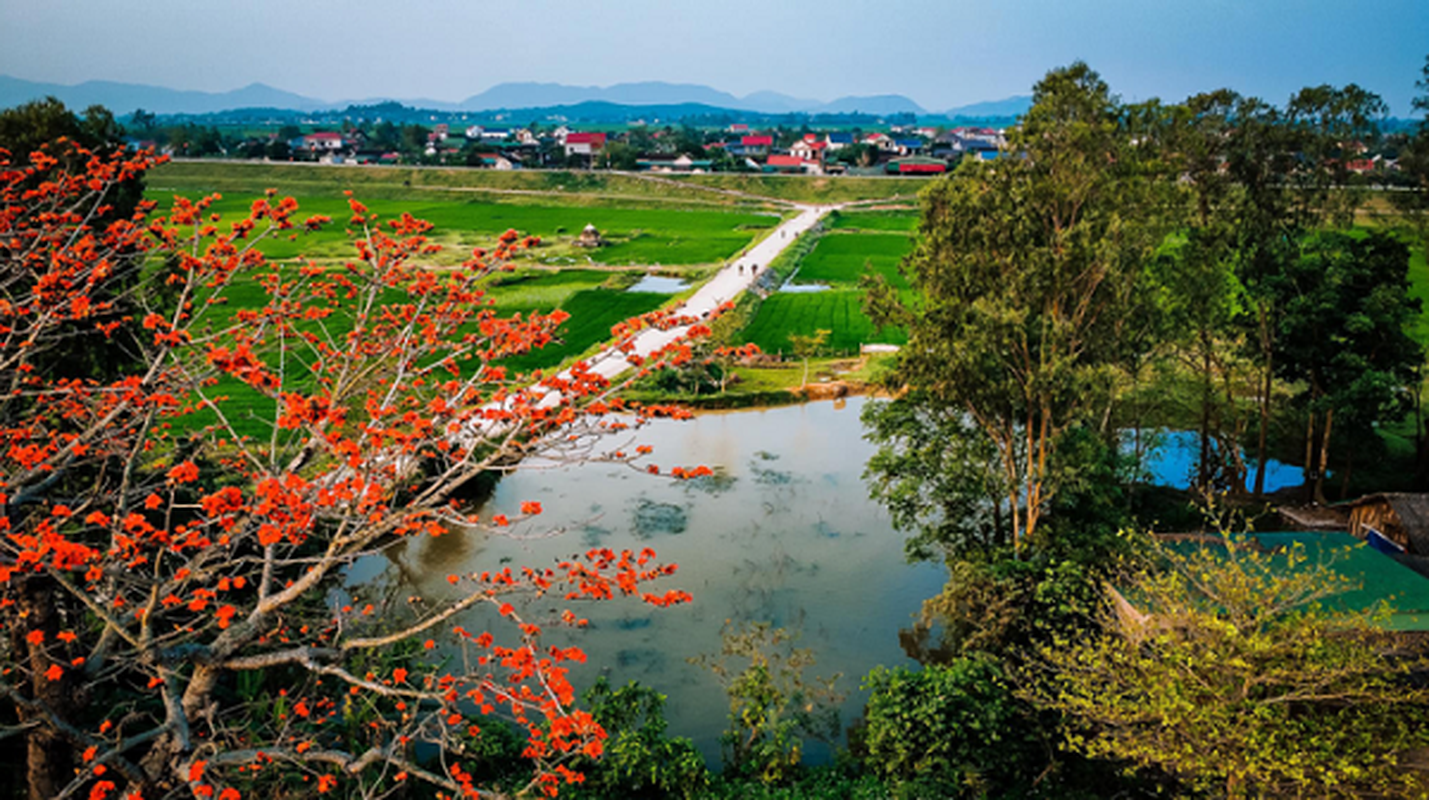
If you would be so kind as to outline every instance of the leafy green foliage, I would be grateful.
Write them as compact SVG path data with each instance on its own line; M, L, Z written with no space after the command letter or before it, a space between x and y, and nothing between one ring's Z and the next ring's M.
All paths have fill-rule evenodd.
M1420 310L1418 300L1408 297L1408 248L1389 234L1372 232L1360 237L1325 231L1304 242L1300 254L1274 284L1279 310L1275 367L1280 375L1305 387L1301 397L1314 429L1310 462L1305 465L1319 501L1323 501L1322 482L1327 466L1328 435L1334 423L1365 436L1376 423L1398 419L1407 411L1409 398L1402 388L1413 380L1424 359L1424 351L1407 331ZM1323 415L1324 423L1315 427L1316 415Z
M910 345L901 352L900 378L940 402L967 412L995 447L1001 471L1007 478L1009 525L1016 548L1032 537L1057 490L1057 447L1062 434L1107 405L1112 387L1111 366L1119 360L1125 310L1137 293L1142 267L1164 235L1165 224L1147 201L1149 179L1155 172L1153 148L1134 148L1127 117L1097 74L1080 63L1050 73L1034 88L1034 104L1010 145L1027 157L988 163L966 160L953 176L936 181L924 191L920 242L903 266L917 299L910 303L887 280L871 287L868 306L877 321L908 324Z
M1070 636L1092 630L1100 603L1096 569L1077 561L1038 554L1026 560L1004 553L987 559L949 560L949 579L941 594L924 602L919 624L902 635L905 649L922 663L943 663L958 657L982 653L1017 662L1038 645L1059 636Z
M838 707L844 696L833 688L840 675L829 678L806 677L805 671L816 663L812 650L792 646L798 635L766 623L751 623L738 626L726 625L721 653L694 657L691 662L711 670L722 683L730 699L729 727L721 738L726 768L735 775L757 780L768 785L791 782L801 768L804 736L831 742L840 732Z
M1016 698L1012 683L997 663L986 657L957 658L945 665L931 664L919 670L877 668L866 677L864 687L872 692L866 712L867 725L864 731L865 765L870 771L899 783L916 782L927 788L941 787L943 796L1010 796L1014 787L1026 788L1039 771L1027 763L1028 752L1038 750L1037 731L1023 702Z
M666 697L633 681L623 687L613 688L603 675L581 697L591 713L609 735L600 760L582 765L580 770L587 776L573 796L588 798L687 798L701 796L709 783L710 777L702 758L687 738L667 738L663 708Z
M1028 683L1029 697L1090 726L1068 734L1068 745L1088 755L1113 757L1165 770L1193 784L1231 797L1377 794L1387 796L1421 796L1428 787L1396 764L1405 751L1429 744L1429 732L1418 722L1429 709L1429 691L1405 682L1414 662L1395 655L1393 643L1375 627L1373 611L1328 611L1320 602L1351 587L1326 564L1309 564L1298 545L1283 552L1262 552L1251 542L1228 537L1216 546L1159 550L1161 568L1142 572L1122 586L1134 608L1121 602L1103 607L1101 633L1060 635L1039 651L1052 679Z
M871 496L889 510L895 528L912 535L904 543L909 559L930 560L936 557L982 552L1011 543L1004 508L1005 478L996 467L996 454L989 442L960 409L930 402L922 393L914 392L893 400L868 402L861 415L868 437L880 447L868 462L864 474Z

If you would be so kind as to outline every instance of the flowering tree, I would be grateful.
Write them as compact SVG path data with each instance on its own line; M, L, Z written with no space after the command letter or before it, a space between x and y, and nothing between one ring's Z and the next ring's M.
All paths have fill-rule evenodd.
M632 460L645 452L600 451L599 436L673 409L623 407L611 382L580 364L558 375L509 375L497 362L549 341L563 314L499 317L482 294L480 279L535 242L508 230L492 253L478 250L457 269L424 268L415 262L436 252L427 223L405 215L387 222L350 199L354 259L340 265L270 262L257 243L332 223L321 216L298 221L296 201L269 193L245 218L221 229L206 200L178 200L162 215L148 202L130 217L109 221L113 188L157 163L143 153L100 156L63 141L67 159L42 148L19 167L0 149L0 518L0 691L8 701L0 735L24 735L31 797L192 796L236 800L247 786L275 794L385 795L402 782L423 783L443 796L494 796L502 791L474 778L487 720L499 714L525 727L524 754L535 768L505 791L556 794L560 783L580 780L569 761L600 754L605 731L574 703L566 668L582 651L542 645L542 619L523 619L519 598L545 595L562 603L632 596L659 607L690 600L683 591L654 592L645 584L676 569L642 553L595 550L554 566L451 575L443 598L408 597L405 590L343 584L346 567L418 536L441 536L457 524L498 531L542 512L539 503L524 503L520 518L479 518L453 498L453 490L483 471L509 468L527 454ZM128 355L113 381L77 372L55 356L66 343L98 336ZM632 351L640 328L690 323L658 312L620 327L617 342L644 369L690 356L682 341L640 360ZM511 627L487 633L461 628L464 611L489 604ZM582 625L574 610L564 610L555 624Z

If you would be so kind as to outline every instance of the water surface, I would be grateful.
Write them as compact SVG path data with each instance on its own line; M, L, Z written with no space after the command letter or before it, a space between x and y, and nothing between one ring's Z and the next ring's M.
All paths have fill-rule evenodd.
M644 292L664 294L676 294L688 288L689 284L682 279L655 275L647 275L628 289L629 292Z
M648 546L681 569L664 587L691 591L696 601L686 606L658 610L630 600L581 605L577 610L592 621L589 630L549 637L550 643L578 644L590 658L572 677L582 687L604 671L617 685L633 679L667 694L671 735L690 736L713 763L718 764L718 734L725 727L728 702L713 675L686 662L689 657L718 651L724 621L764 621L802 631L802 645L816 650L816 675L844 674L841 686L852 694L844 706L845 727L861 712L864 697L856 692L860 678L876 665L910 664L898 646L897 629L907 626L923 600L940 591L946 574L940 566L904 562L903 536L892 529L883 509L869 500L860 473L873 447L862 439L861 397L843 403L816 403L773 409L703 415L685 422L662 421L610 445L632 450L635 442L654 446L652 461L663 468L704 464L718 470L718 478L683 482L649 476L623 465L588 464L522 472L502 480L483 514L516 513L523 501L540 501L546 513L520 533L533 537L558 526L566 532L546 538L496 538L473 532L423 540L404 556L404 566L427 596L448 591L446 575L498 568L501 564L543 566L593 546L637 549ZM478 615L464 625L501 632L503 626Z

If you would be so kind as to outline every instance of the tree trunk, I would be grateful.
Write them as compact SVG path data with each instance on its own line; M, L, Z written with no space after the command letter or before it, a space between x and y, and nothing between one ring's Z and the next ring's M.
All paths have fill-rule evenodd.
M1270 418L1271 393L1273 386L1273 353L1265 347L1266 362L1264 369L1264 380L1261 388L1260 411L1257 452L1257 465L1253 496L1260 499L1264 494L1264 481L1266 469L1268 429Z
M1197 473L1197 487L1202 492L1208 491L1211 484L1211 439L1210 428L1213 385L1211 374L1211 357L1209 347L1206 341L1206 333L1203 329L1201 337L1203 378L1203 390L1200 435L1200 460Z
M12 653L23 653L31 673L29 684L31 698L62 720L72 720L75 703L74 679L68 663L58 663L65 660L64 645L56 637L62 628L57 587L48 576L35 574L16 581L18 588L15 598L28 624L10 631ZM70 742L51 726L42 723L26 734L26 763L25 782L30 800L49 800L59 795L74 775L74 754ZM37 711L21 708L17 712L22 723L44 715ZM46 673L53 664L65 670L59 680L50 680ZM44 640L38 644L30 643L26 636L35 631L44 633Z
M1324 494L1324 481L1328 468L1328 450L1333 418L1333 407L1325 412L1325 423L1323 429L1320 433L1320 446L1314 491L1315 502L1324 505L1327 501Z
M1353 465L1354 447L1346 447L1345 462L1345 470L1341 482L1340 495L1339 499L1343 502L1349 495L1349 488Z
M1305 502L1314 502L1314 486L1316 482L1316 475L1313 460L1317 450L1315 446L1315 413L1312 409L1308 414L1308 425L1305 438L1305 450L1302 470L1305 493Z

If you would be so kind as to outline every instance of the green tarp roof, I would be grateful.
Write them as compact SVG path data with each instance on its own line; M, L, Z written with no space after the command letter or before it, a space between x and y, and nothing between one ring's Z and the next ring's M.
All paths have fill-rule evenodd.
M1412 631L1429 631L1429 580L1347 533L1341 532L1267 532L1249 535L1267 550L1276 551L1298 544L1304 548L1305 566L1328 564L1334 571L1358 584L1360 588L1324 599L1321 604L1328 609L1368 609L1384 599L1395 610L1383 627L1391 630ZM1198 545L1193 542L1180 542L1170 546L1183 552Z

